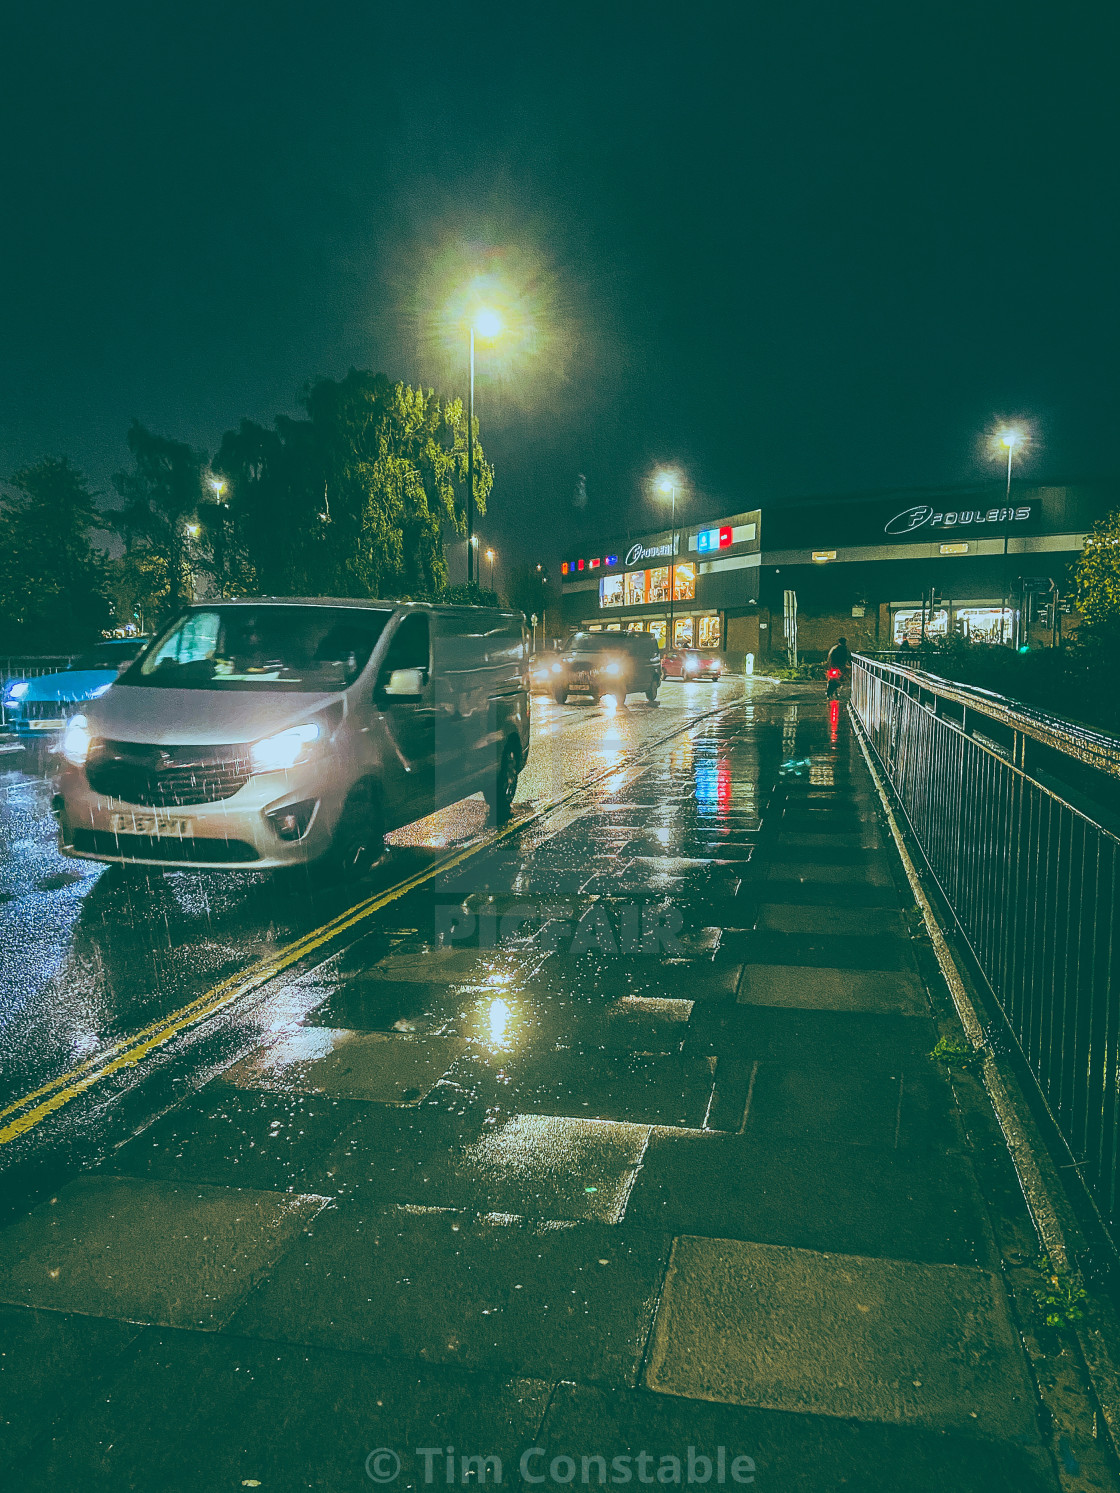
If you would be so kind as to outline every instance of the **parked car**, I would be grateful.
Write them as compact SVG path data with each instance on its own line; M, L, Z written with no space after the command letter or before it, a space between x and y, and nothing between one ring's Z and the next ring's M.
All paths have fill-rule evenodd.
M495 609L331 600L255 600L195 605L160 635L109 692L69 719L61 745L62 768L54 802L61 848L67 855L110 862L271 869L315 861L347 874L362 874L381 858L385 833L481 789L497 821L508 817L529 744L528 636L522 614Z
M572 694L588 694L596 705L604 695L611 695L621 704L630 693L644 692L651 703L655 701L662 678L660 654L656 637L649 632L627 633L605 631L601 632L575 632L567 642L561 656L562 671L553 690L554 698L561 704Z
M665 653L662 662L664 677L690 680L705 678L718 682L722 673L722 661L718 653L692 648L684 648Z
M63 728L69 715L79 706L104 694L141 651L149 640L145 636L105 641L95 645L85 654L75 659L66 669L27 680L10 681L4 692L4 707L9 731L25 745L49 745Z
M532 656L530 666L531 686L535 693L553 694L563 670L562 655L558 649L550 648L539 651Z

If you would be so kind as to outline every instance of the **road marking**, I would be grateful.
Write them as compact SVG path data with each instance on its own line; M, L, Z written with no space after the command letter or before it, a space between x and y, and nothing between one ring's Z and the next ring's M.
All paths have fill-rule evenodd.
M125 1038L0 1110L0 1147L19 1139L60 1109L103 1080L138 1063L178 1035L254 991L399 898L484 851L489 851L510 835L520 833L594 788L605 785L661 746L704 721L750 703L747 696L696 715L657 740L637 749L628 760L615 764L506 825L437 860L433 864L362 901L237 975L230 976L169 1016Z

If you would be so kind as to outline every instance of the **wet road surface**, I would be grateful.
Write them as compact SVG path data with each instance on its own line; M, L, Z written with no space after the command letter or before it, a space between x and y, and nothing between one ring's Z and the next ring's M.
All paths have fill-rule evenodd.
M190 1045L160 1107L74 1109L105 1143L0 1229L0 1405L13 1488L272 1489L494 1485L497 1457L506 1483L548 1487L655 1481L808 1490L1057 1490L1056 1431L1043 1421L1008 1279L1030 1250L1031 1228L981 1087L929 1062L946 1011L904 878L846 719L812 691L767 689L667 740L670 711L552 718L556 758L541 753L543 713L534 730L538 797L605 771L585 792L386 906L323 966L281 977ZM116 919L164 929L145 972L182 981L176 938L215 975L256 949L250 926L267 893L171 888L160 905L119 903ZM51 958L101 991L126 956L106 952L107 912ZM1100 1487L1112 1487L1075 1406L1063 1431ZM271 911L268 937L286 938L301 924Z
M395 834L392 860L357 892L310 883L282 890L268 874L175 871L148 876L61 857L49 813L50 778L21 769L22 754L5 754L0 764L0 1108L170 1012L219 981L331 919L351 902L431 864L452 845L469 842L486 831L485 806L478 797ZM535 698L531 758L519 786L518 812L527 811L623 761L629 754L752 687L731 679L719 685L668 684L656 708L636 699L622 710L556 705L549 699Z

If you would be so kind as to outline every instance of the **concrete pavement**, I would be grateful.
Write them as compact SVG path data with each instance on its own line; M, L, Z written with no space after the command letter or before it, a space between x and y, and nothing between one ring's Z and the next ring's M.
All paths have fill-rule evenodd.
M25 1490L426 1487L500 1481L534 1487L704 1483L788 1490L1032 1490L1113 1485L1087 1444L1073 1484L1022 1341L1022 1303L1008 1294L1002 1241L1023 1225L1021 1198L992 1186L983 1120L963 1119L949 1079L928 1057L939 1031L908 894L847 723L805 691L801 699L753 703L697 725L538 825L399 902L319 980L321 996L117 1148L105 1165L62 1186L0 1232L0 1404L11 1485Z

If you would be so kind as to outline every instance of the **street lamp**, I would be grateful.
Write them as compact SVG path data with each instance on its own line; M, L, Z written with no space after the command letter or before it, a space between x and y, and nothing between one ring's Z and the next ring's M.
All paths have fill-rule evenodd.
M495 553L492 548L488 548L486 552L486 557L489 563L490 570L489 577L491 592L493 589L494 563L495 557Z
M1009 591L1009 534L1011 518L1011 509L1010 505L1013 459L1016 454L1025 450L1029 444L1029 433L1018 426L1001 426L996 430L991 443L993 453L1001 456L1006 450L1006 477L1003 552L1003 591L1000 621L1000 643L1004 644Z
M503 329L502 316L492 308L481 307L474 312L469 325L469 388L468 411L468 492L467 499L468 573L467 580L469 585L476 580L474 529L475 498L474 479L474 439L473 434L474 412L475 346L476 335L485 340L491 340L499 335Z
M213 477L209 480L209 484L214 492L216 501L221 502L223 493L226 486L224 479Z
M672 537L669 573L669 603L668 648L675 649L674 616L675 590L675 558L677 550L677 536L675 512L677 490L680 485L680 478L678 473L668 470L663 470L655 476L653 485L656 491L663 496L670 497L672 506L671 513Z

